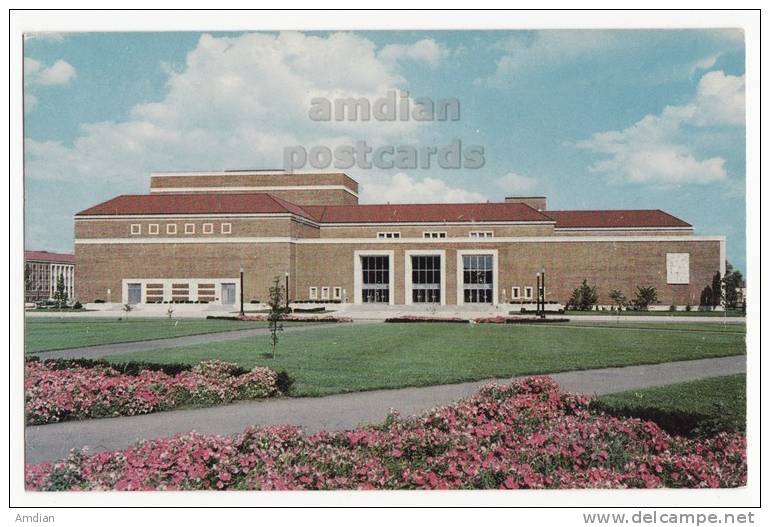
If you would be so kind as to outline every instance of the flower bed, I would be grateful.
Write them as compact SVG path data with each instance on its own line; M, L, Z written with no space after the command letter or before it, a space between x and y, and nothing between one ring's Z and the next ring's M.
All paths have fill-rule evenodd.
M480 324L509 324L550 323L569 322L569 319L563 318L544 318L529 316L512 316L496 315L498 316L484 317L474 319L474 322Z
M28 361L25 365L25 410L28 424L43 424L67 420L143 414L176 408L181 406L222 404L235 400L265 398L277 394L278 373L261 366L242 374L236 364L219 361L205 361L189 370L170 375L163 371L142 370L131 375L102 364L83 366L73 364L66 367L59 361Z
M329 316L304 316L284 315L279 319L284 322L335 322L342 323L353 322L353 319L349 317ZM268 321L268 315L246 315L242 316L238 316L236 319L246 321Z
M548 378L532 378L506 386L487 385L473 398L405 420L392 414L383 425L335 433L320 433L307 437L294 427L251 428L234 436L209 436L193 433L142 442L123 451L90 454L74 451L62 462L27 465L25 481L28 490L169 490L216 489L231 490L338 489L586 488L663 487L732 487L746 485L746 439L740 434L721 434L700 441L666 434L655 423L591 413L587 397L559 393L556 384Z
M455 317L448 318L412 315L407 315L403 316L395 317L385 319L385 322L390 323L469 323L469 320Z

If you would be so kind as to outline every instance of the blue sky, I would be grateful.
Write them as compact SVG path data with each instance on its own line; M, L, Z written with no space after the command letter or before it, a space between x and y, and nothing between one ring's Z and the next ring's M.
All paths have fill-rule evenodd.
M25 41L25 150L26 248L72 251L72 214L120 193L144 193L149 187L149 171L281 167L284 146L337 146L363 139L375 147L385 145L443 146L455 139L485 147L485 164L481 169L349 170L362 184L362 202L499 200L510 194L546 194L549 209L660 208L691 222L699 234L726 234L729 260L745 271L745 184L744 47L741 32L726 30L526 31L299 33L101 33L36 36ZM374 100L392 89L408 91L411 97L457 98L461 105L461 120L449 123L316 123L306 116L313 96L364 96Z

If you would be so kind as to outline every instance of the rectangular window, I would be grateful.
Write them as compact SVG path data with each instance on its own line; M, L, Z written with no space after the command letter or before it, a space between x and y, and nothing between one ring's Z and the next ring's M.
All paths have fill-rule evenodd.
M166 233L170 235L174 235L177 234L177 225L175 224L167 224L166 227Z
M389 256L361 256L362 272L362 298L364 303L389 303Z
M333 290L333 299L336 300L341 300L342 298L342 288L340 287L334 287Z
M140 235L141 233L141 224L131 224L130 229L131 235Z
M516 286L515 286L511 288L511 299L519 299L520 297L520 287Z
M148 229L148 233L151 235L157 235L159 232L159 225L157 224L149 224Z
M412 272L412 301L415 303L441 303L441 256L437 255L415 255L411 256Z
M224 223L222 224L221 225L221 233L224 234L231 234L232 225L229 223Z
M329 300L329 291L330 291L329 287L325 286L321 288L321 299L324 300Z
M492 303L493 285L493 255L489 254L482 254L480 255L463 255L463 279L464 303Z
M470 231L468 235L472 238L492 238L494 235L493 231Z
M690 278L689 253L666 253L667 284L690 284Z
M448 234L444 231L425 231L427 232L423 232L423 237L426 238L438 239L439 238L446 238Z
M318 288L316 287L310 287L309 290L309 299L312 300L317 300L318 298Z
M194 234L195 232L195 224L190 223L186 223L184 226L184 233L187 234Z
M389 239L400 238L400 232L377 232L377 237L381 239Z
M530 299L530 301L533 297L533 288L530 286L528 286L524 288L524 298L526 299Z
M203 234L212 234L213 232L213 224L211 223L204 223L203 226Z

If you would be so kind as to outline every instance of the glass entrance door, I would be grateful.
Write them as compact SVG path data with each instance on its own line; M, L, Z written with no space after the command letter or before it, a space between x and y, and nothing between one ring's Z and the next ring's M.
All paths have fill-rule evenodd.
M441 257L438 255L415 255L411 256L412 272L412 302L417 303L441 303Z
M141 303L141 287L142 287L140 283L128 283L127 286L127 297L128 304L132 305Z
M221 300L222 304L229 305L235 304L235 288L236 284L232 283L222 283L221 286Z
M493 303L493 255L481 255L463 255L463 290L465 303Z
M361 256L362 280L362 301L365 303L389 303L390 298L389 283L389 256Z

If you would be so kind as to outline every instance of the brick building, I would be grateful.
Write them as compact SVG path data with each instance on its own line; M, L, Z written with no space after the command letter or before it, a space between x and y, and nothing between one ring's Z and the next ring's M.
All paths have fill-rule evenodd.
M631 298L637 286L656 286L660 305L698 305L701 292L716 272L725 272L725 237L695 235L692 225L660 210L548 211L545 197L511 197L495 203L358 205L358 183L344 173L304 174L257 171L152 174L149 195L121 195L75 215L76 295L82 301L103 300L128 303L163 302L240 303L240 269L244 271L244 302L265 301L274 276L288 277L291 301L336 300L355 303L416 304L495 304L534 298L538 270L547 271L546 299L565 302L583 279L598 287L600 304L612 304L607 293L617 288Z
M25 302L33 302L49 300L53 299L56 289L57 281L60 275L64 278L64 285L68 298L72 299L74 294L75 266L75 257L71 254L54 253L46 251L25 251Z

